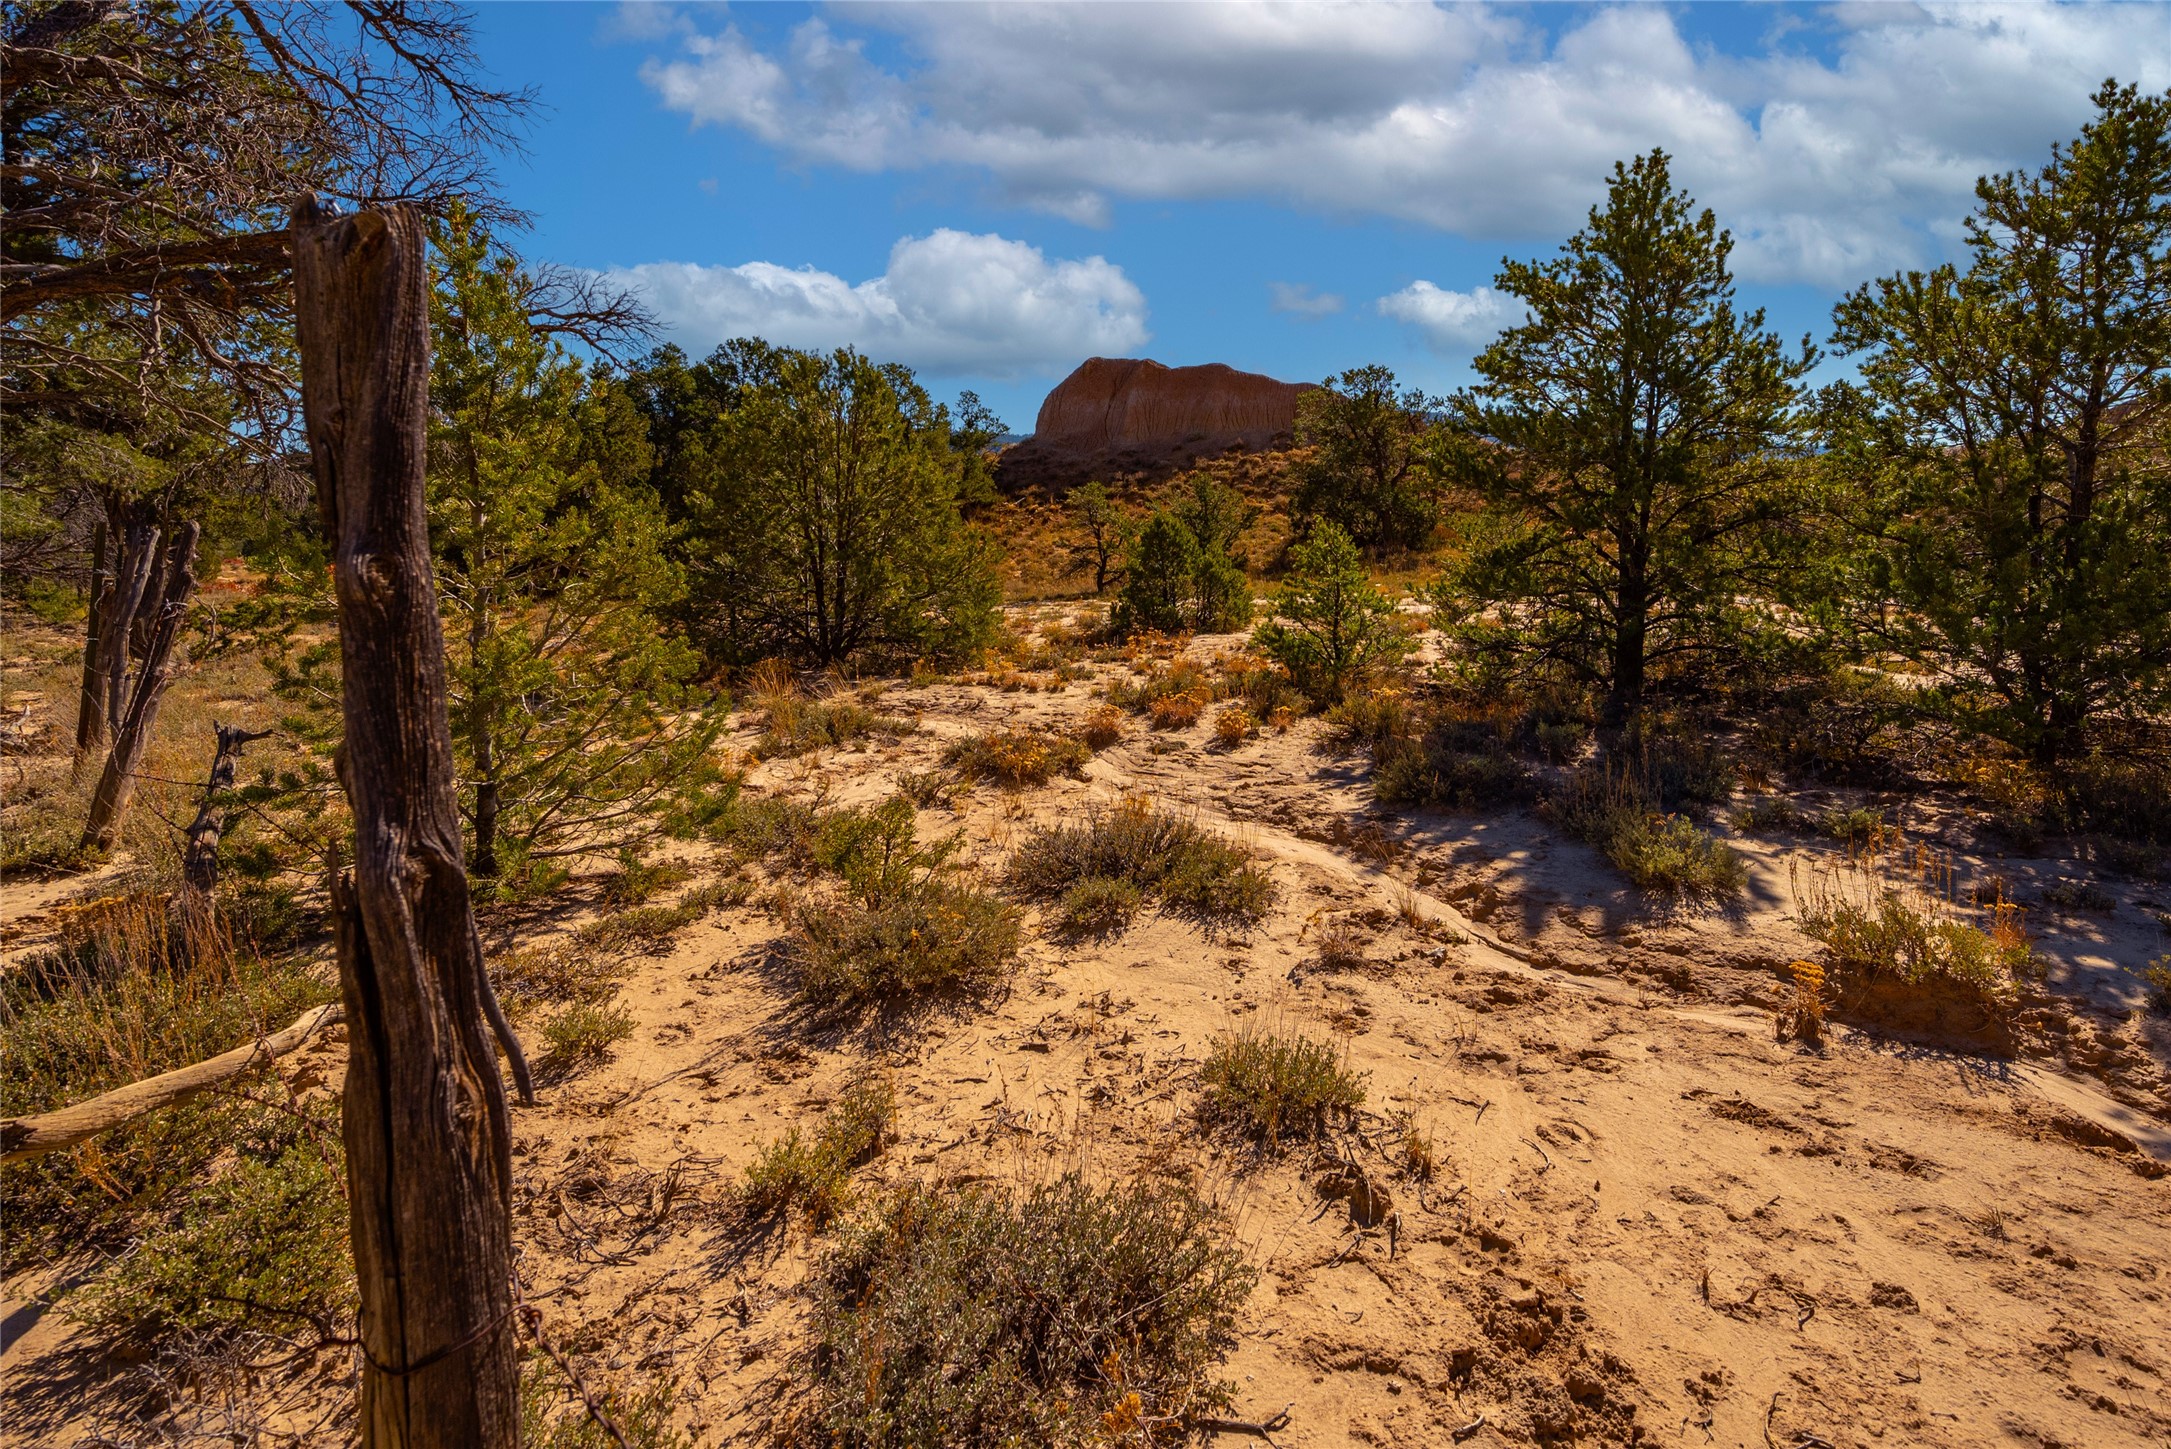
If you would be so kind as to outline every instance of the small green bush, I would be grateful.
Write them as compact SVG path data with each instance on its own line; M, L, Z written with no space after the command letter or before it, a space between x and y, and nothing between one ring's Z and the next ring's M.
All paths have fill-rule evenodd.
M1214 923L1251 923L1261 919L1278 894L1271 880L1242 850L1187 818L1155 810L1143 801L1130 800L1111 810L1096 810L1080 823L1040 827L1022 843L1010 862L1006 880L1029 899L1058 899L1088 880L1123 881L1178 912Z
M679 932L701 920L714 908L743 903L751 887L743 878L733 878L692 891L673 904L639 906L616 910L580 928L574 935L580 945L597 950L633 950L656 951L669 944Z
M317 1138L295 1142L271 1159L245 1154L190 1197L173 1219L145 1233L67 1304L70 1316L113 1336L151 1342L182 1332L232 1333L252 1330L291 1334L344 1317L355 1302L343 1162L335 1129L319 1123Z
M2034 973L2036 961L2028 941L2017 929L1986 931L1897 890L1886 890L1873 903L1841 898L1817 902L1804 912L1804 929L1828 948L1830 973L1839 987L1890 979L1916 986L1950 980L1990 998L2010 997L2019 981Z
M1829 838L1850 845L1859 845L1871 841L1885 827L1881 812L1865 807L1855 807L1850 809L1827 812L1816 821L1817 832Z
M956 741L945 752L944 761L969 777L993 781L1012 789L1045 785L1058 774L1080 778L1093 753L1083 740L1032 728L991 730Z
M1765 834L1803 829L1809 822L1809 817L1789 799L1776 795L1760 795L1753 798L1733 813L1729 822L1734 830L1747 834Z
M2171 1015L2171 953L2154 959L2142 972L2142 977L2148 988L2148 1000L2151 1008L2159 1014Z
M1073 884L1061 897L1057 920L1059 928L1066 935L1081 937L1110 935L1120 931L1130 923L1142 903L1142 894L1134 882L1122 878L1090 877Z
M691 869L679 862L647 862L638 851L628 848L620 852L618 869L602 882L601 898L607 905L634 906L644 904L663 891L684 883L691 877Z
M1746 886L1747 870L1739 854L1680 815L1654 815L1646 810L1615 821L1602 846L1608 856L1638 888L1667 895L1724 898L1738 894Z
M1746 886L1746 867L1739 854L1679 815L1659 812L1642 777L1600 761L1578 772L1564 792L1547 802L1553 818L1571 834L1595 846L1640 889L1682 897L1729 898Z
M545 1047L536 1064L537 1075L550 1080L561 1080L610 1060L615 1046L633 1033L633 1019L624 1007L616 1002L576 1002L547 1019L542 1030Z
M1468 810L1493 808L1528 798L1532 788L1529 772L1494 731L1482 723L1454 720L1436 721L1419 742L1375 751L1374 793L1381 802Z
M1345 1056L1326 1043L1301 1035L1245 1030L1216 1037L1200 1075L1206 1093L1202 1110L1209 1119L1230 1125L1269 1147L1278 1146L1284 1135L1315 1135L1332 1114L1348 1114L1365 1101L1365 1076L1348 1072Z
M826 1228L847 1205L850 1172L879 1153L894 1115L894 1092L886 1080L872 1079L851 1086L826 1113L810 1139L796 1126L761 1151L749 1170L738 1201L742 1212L749 1220L778 1220L797 1212L817 1229Z
M895 736L912 733L918 728L909 720L881 714L850 700L812 700L786 695L772 698L765 712L763 733L754 746L755 757L764 759L795 756L813 750L840 746L869 735Z
M812 1438L839 1449L938 1444L960 1449L1109 1443L1112 1428L1133 1443L1175 1433L1228 1407L1231 1389L1214 1372L1235 1341L1235 1317L1257 1279L1213 1212L1189 1187L1156 1181L1097 1188L1070 1175L1015 1195L979 1183L959 1188L907 1184L850 1227L814 1277L814 1351L807 1363Z

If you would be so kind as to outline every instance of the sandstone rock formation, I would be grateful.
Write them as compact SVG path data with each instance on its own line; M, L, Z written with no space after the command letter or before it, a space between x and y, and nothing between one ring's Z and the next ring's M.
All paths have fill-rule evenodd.
M1012 490L1038 485L1062 490L1091 476L1133 475L1156 476L1184 469L1201 458L1239 447L1256 450L1287 444L1294 422L1297 397L1309 384L1292 384L1218 364L1171 368L1149 359L1095 359L1086 361L1052 390L1041 407L1033 436L1004 452L997 468L1001 483Z

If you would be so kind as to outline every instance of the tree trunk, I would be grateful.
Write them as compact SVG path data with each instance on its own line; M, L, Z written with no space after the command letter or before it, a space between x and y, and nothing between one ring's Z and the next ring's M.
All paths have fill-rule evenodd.
M227 821L220 797L233 788L243 747L248 743L268 737L273 731L251 731L215 723L216 751L198 814L187 830L183 864L184 890L207 898L216 890L220 845Z
M108 735L101 663L101 618L114 607L115 580L108 554L108 533L103 520L95 526L93 546L93 567L80 686L74 762L79 771L85 760L105 745Z
M172 654L195 582L193 564L200 526L190 521L172 545L166 573L167 587L158 609L146 657L118 727L92 802L80 846L101 851L110 850L134 795L137 771L150 741L172 669ZM124 667L127 653L127 627L117 619L108 636L117 639Z
M131 626L146 597L160 538L160 528L148 523L131 523L123 529L112 608L100 611L99 668L103 679L107 734L117 737L128 698L127 684Z
M364 1358L359 1434L370 1449L514 1449L520 1437L518 1365L511 1293L509 1120L495 1055L483 1030L489 990L469 902L454 788L444 652L425 516L424 457L429 371L428 302L422 215L407 205L331 218L308 200L296 209L291 236L306 425L322 523L332 548L342 654L344 743L339 764L355 822L355 868L333 878L334 925L351 1042L342 1110Z
M1604 707L1602 721L1609 729L1621 729L1631 723L1640 710L1645 677L1645 653L1647 645L1648 597L1642 582L1637 582L1622 585L1620 616L1615 622L1609 691Z

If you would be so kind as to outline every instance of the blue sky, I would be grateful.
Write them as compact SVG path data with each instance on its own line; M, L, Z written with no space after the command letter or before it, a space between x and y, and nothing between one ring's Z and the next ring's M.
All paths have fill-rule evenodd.
M522 250L643 289L673 339L697 353L744 331L799 345L850 345L916 366L939 399L973 387L1022 432L1051 383L1088 354L1151 356L1172 364L1218 361L1295 380L1382 360L1412 383L1441 392L1469 379L1468 360L1514 310L1488 287L1501 257L1550 254L1600 195L1611 162L1663 144L1678 178L1736 232L1742 292L1788 339L1823 334L1832 300L1859 280L1950 255L1977 174L2041 162L2089 116L2088 94L2105 77L2171 88L2171 7L2148 5L1342 5L1158 4L612 5L506 2L477 10L482 59L501 81L535 87L543 104L526 157L503 170L509 199L535 216Z

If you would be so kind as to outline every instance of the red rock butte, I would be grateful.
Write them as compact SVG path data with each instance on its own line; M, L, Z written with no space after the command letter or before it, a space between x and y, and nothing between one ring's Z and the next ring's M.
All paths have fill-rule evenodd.
M1149 359L1095 358L1086 361L1052 390L1039 410L1034 437L1044 444L1076 451L1112 451L1140 447L1202 443L1226 446L1266 447L1293 429L1297 397L1308 384L1292 384L1218 364L1171 368Z

